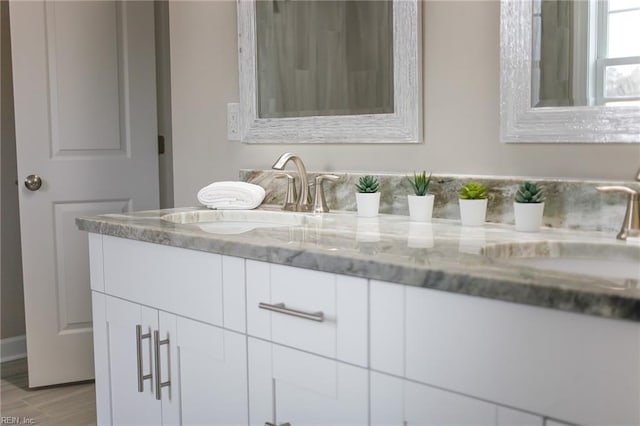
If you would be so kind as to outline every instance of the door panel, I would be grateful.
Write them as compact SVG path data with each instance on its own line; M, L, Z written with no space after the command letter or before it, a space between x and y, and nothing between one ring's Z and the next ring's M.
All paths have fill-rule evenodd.
M32 193L21 184L19 194L29 375L29 385L33 387L93 378L92 345L87 247L86 236L74 228L73 220L77 216L158 208L158 178L156 144L156 113L153 2L10 2L18 176L22 179L31 174L38 174L43 180L42 188Z
M124 212L129 210L129 200L116 200L118 201L92 202L53 203L55 255L55 263L57 295L59 332L63 333L76 332L81 329L91 329L91 294L90 289L86 284L86 278L89 274L89 260L88 241L86 235L78 231L75 224L75 218L81 215L96 215L105 212Z
M46 2L46 46L49 59L48 66L49 81L56 82L51 86L49 107L52 117L51 141L53 157L64 155L82 155L88 153L95 155L102 151L120 151L123 155L121 135L121 116L124 111L119 88L119 76L122 72L123 61L118 56L123 51L121 19L122 4L104 1L95 3L83 2L79 5L67 2ZM101 101L95 103L94 98Z

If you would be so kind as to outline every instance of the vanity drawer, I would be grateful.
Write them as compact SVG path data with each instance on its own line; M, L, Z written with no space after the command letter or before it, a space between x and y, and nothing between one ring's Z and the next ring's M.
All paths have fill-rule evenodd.
M216 325L223 325L223 257L215 254L108 236L103 236L104 290L107 294L162 310ZM243 281L243 277L239 277L238 281ZM241 287L243 282L238 283Z
M367 365L367 280L363 279L304 269L247 260L246 265L247 299L247 330L250 335L303 350L363 366ZM297 312L311 315L298 316Z

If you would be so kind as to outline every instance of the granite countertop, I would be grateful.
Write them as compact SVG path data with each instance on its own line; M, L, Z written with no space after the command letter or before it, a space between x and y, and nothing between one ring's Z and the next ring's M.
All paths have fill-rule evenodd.
M640 246L616 240L615 233L544 228L538 233L519 233L510 225L489 224L476 228L461 227L458 220L434 219L431 224L411 222L407 216L383 215L370 219L357 218L353 212L333 212L324 214L282 213L275 207L266 206L250 212L217 212L199 208L187 208L104 215L76 219L79 229L96 233L311 269L423 287L469 295L604 317L640 321ZM619 261L638 264L638 270L634 277L596 276L540 269L514 264L508 260L532 257L565 257ZM235 226L219 228L209 223L173 223L160 218L172 213L180 221L193 221L201 214L234 216ZM276 227L257 227L256 213L286 219Z

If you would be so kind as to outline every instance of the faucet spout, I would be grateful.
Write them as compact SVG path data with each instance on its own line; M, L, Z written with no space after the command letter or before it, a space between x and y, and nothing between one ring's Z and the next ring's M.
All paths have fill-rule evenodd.
M295 205L295 211L310 211L312 207L308 200L308 180L305 165L300 157L292 153L284 153L276 160L271 169L279 170L283 170L288 162L292 161L296 167L300 183L300 189L298 192L298 199Z

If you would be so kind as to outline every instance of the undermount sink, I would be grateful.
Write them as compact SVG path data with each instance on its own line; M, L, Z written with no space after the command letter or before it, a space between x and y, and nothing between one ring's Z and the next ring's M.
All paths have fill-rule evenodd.
M628 280L635 282L636 287L640 282L640 247L630 245L565 243L553 241L514 243L502 244L486 247L483 254L499 263L515 265L541 270L583 275L610 280L620 281L631 284Z
M517 265L525 266L537 269L550 270L560 272L593 276L595 277L621 279L631 279L640 280L640 263L637 261L615 260L591 258L558 257L556 258L520 258L504 259L506 263Z
M311 215L300 213L280 211L258 210L196 210L194 211L189 211L166 214L160 218L168 222L179 224L196 224L205 232L220 234L238 234L250 231L259 228L271 228L278 227L301 226L306 224L315 219Z

